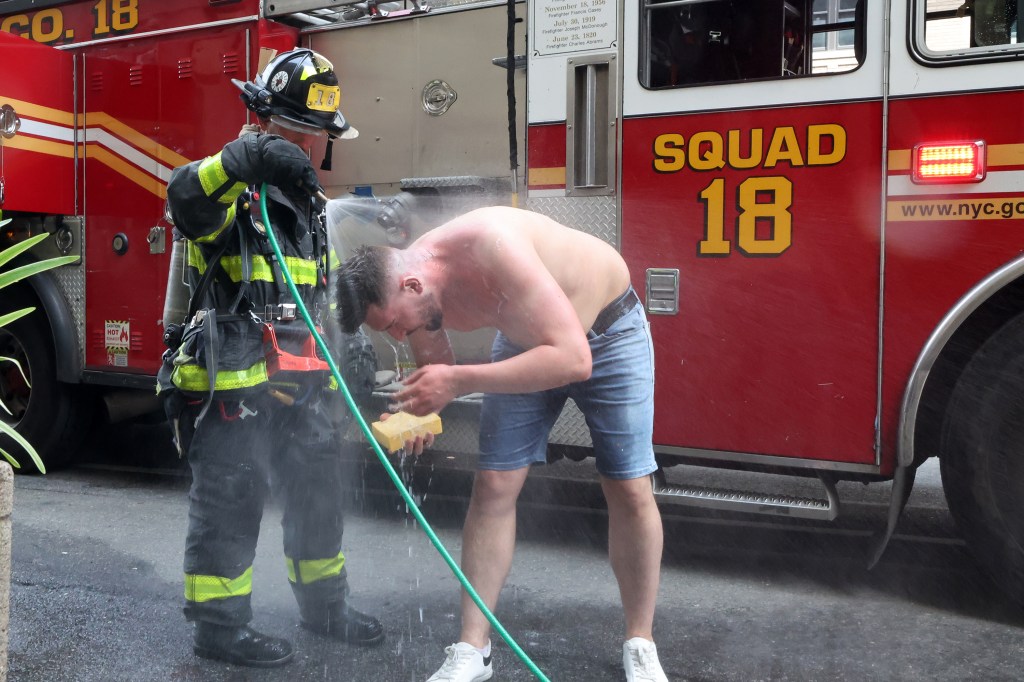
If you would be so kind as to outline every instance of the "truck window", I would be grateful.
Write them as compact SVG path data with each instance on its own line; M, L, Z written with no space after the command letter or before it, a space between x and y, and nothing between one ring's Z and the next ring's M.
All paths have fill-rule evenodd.
M959 54L972 53L974 58L990 53L1006 53L1008 46L1020 46L1019 30L1024 14L1024 3L1019 0L922 0L915 5L915 44L925 57L954 58Z
M640 0L642 8L640 45L642 51L640 81L647 88L670 88L754 80L779 79L848 71L857 68L863 60L863 23L861 6L868 0Z

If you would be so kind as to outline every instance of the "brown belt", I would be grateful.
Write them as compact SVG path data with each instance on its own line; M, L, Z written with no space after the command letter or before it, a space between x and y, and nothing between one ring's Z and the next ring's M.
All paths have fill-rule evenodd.
M595 335L603 335L616 321L629 312L640 302L638 296L631 285L623 294L610 303L603 309L599 313L592 326L590 331Z

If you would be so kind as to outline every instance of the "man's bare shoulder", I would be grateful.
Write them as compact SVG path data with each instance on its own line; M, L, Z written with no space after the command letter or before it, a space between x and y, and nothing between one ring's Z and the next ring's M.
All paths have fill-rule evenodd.
M533 228L542 224L556 225L551 219L537 213L507 206L490 206L476 209L456 217L434 230L453 231L457 230L486 232L496 230L528 231Z
M494 246L503 243L509 245L514 242L531 243L541 222L554 223L542 215L510 207L495 206L476 209L456 217L423 235L418 241L420 246L458 246L460 250L480 250L491 251Z

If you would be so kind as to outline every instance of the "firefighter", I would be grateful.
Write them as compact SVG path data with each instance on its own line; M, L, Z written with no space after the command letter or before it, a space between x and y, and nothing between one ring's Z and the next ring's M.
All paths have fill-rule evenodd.
M193 476L185 557L185 617L194 623L194 652L200 656L246 666L268 667L286 664L294 655L288 640L262 634L250 628L253 561L265 498L273 490L283 504L283 538L288 577L299 606L302 627L356 645L377 645L385 639L382 623L347 604L346 560L341 550L343 522L338 493L342 477L340 416L347 413L323 361L317 357L306 325L299 316L265 232L272 228L299 293L316 324L327 323L328 247L317 178L306 151L318 136L349 138L356 134L339 111L340 88L331 62L309 49L297 49L276 56L251 83L235 82L247 107L256 113L260 126L248 126L217 154L175 169L167 188L170 219L187 241L191 301L186 324L168 329L169 346L158 382L179 449L187 455ZM270 225L262 225L253 192L266 182Z

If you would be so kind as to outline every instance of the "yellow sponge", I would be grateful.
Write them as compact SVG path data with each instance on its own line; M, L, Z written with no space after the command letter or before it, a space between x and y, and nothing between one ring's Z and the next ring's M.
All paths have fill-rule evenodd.
M390 454L403 448L406 441L430 433L436 435L442 433L441 419L438 414L432 413L422 417L418 417L405 412L397 412L385 421L374 422L371 426L372 435Z

